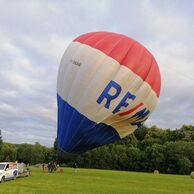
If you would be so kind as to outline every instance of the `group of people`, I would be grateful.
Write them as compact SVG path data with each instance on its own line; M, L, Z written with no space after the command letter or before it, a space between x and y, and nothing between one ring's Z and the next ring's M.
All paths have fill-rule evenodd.
M48 172L52 173L52 172L57 170L58 166L56 163L57 162L51 162L47 164L45 163L42 164L42 168L44 172Z
M49 162L51 163L46 164L48 163L43 163L42 166L43 172L47 172L52 173L54 171L58 171L56 170L60 167L59 166L56 162ZM74 172L77 173L78 166L76 162L74 162L72 166L73 169L74 167Z

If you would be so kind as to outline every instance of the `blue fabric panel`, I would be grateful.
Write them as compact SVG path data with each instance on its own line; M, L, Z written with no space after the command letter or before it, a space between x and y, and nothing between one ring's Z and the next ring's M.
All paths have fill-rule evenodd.
M96 147L103 145L112 143L117 140L121 138L120 137L116 130L112 127L103 123L98 124L90 120L86 117L77 111L76 109L71 106L58 95L57 94L58 108L58 120L57 139L59 148L65 152L73 154L80 154Z

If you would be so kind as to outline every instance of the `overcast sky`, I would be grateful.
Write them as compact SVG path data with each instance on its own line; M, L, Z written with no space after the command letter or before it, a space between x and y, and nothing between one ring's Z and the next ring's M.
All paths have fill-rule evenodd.
M0 0L0 129L2 130L3 140L7 142L20 143L26 142L31 143L38 142L47 146L52 146L56 133L57 108L56 105L56 86L57 72L62 55L68 45L73 39L81 34L92 31L111 31L127 35L137 40L150 50L155 57L161 70L162 82L161 94L158 105L153 113L146 122L147 126L156 125L161 128L170 128L174 129L179 128L184 124L194 124L194 11L194 1L190 0L118 0L27 0Z

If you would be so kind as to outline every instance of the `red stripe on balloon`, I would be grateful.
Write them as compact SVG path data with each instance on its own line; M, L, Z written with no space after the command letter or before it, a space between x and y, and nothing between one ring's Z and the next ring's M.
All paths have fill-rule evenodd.
M91 32L93 33L88 33L80 36L73 41L78 42L88 45L101 51L107 55L107 56L111 57L117 61L122 65L126 66L127 67L132 71L139 76L146 82L147 82L156 93L156 94L159 98L160 91L161 81L159 69L157 63L152 55L146 48L136 41L126 36L119 34L108 32Z
M129 114L133 112L143 105L143 103L140 103L133 108L125 112L120 113L119 116L124 116Z

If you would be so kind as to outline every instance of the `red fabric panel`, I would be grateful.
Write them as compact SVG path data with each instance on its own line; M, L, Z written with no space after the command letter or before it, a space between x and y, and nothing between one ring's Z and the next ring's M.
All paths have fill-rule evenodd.
M126 66L127 67L132 71L139 76L146 82L147 82L156 93L156 94L159 98L160 91L161 81L159 69L157 64L153 56L152 55L146 48L136 41L128 37L123 35L110 32L92 32L80 36L73 41L78 42L91 46L91 47L99 50L108 56L111 57L117 61L122 65Z

